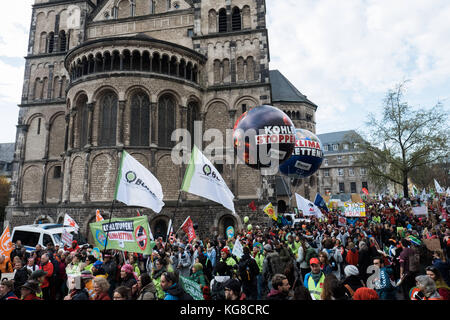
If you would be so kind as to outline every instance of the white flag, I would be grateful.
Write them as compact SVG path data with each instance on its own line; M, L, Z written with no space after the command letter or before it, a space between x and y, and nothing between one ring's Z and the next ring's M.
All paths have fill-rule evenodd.
M76 223L74 219L73 219L66 213L64 217L64 223L63 221L64 226L70 226L75 228L78 233L79 227L77 223Z
M149 208L158 213L159 213L164 205L163 198L162 186L153 174L134 158L125 151L123 151L117 179L115 195L115 199L124 203L130 206L136 206Z
M323 215L319 208L312 202L304 198L300 195L296 193L295 193L297 205L297 208L302 211L305 216L311 215L315 215L317 217L322 219Z
M434 181L436 191L438 194L443 193L445 192L443 188L441 188L441 187L437 181L436 180L435 178Z
M233 202L234 196L220 174L212 164L202 153L198 148L194 145L191 155L190 161L185 174L182 185L182 190L211 200L221 204L230 210L235 214L234 204Z
M232 254L239 258L240 259L243 255L243 249L242 245L239 240L238 237L235 242L233 247Z
M450 187L448 187L446 191L446 196L449 197L450 197Z

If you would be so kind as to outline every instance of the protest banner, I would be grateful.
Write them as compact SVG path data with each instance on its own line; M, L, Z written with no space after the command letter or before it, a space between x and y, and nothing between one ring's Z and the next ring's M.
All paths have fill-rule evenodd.
M228 239L232 238L234 236L235 232L233 227L232 226L228 226L230 227L227 227L226 232Z
M5 256L5 260L8 261L10 260L10 255L12 251L12 245L9 226L7 226L0 237L0 255L4 255Z
M343 213L344 211L344 216L349 217L365 217L366 215L365 208L365 204L361 202L354 203L352 202L344 202L344 208Z
M413 214L416 215L428 215L428 210L426 206L422 206L418 207L413 207L412 210Z
M61 240L63 244L64 245L70 247L71 247L73 239L73 235L67 230L64 227L64 229L61 236Z
M204 300L203 295L203 293L201 289L200 284L185 277L181 276L179 276L181 286L185 291L187 293L192 296L195 300Z
M429 250L433 252L436 251L442 251L441 245L439 239L424 239L423 242L427 248Z
M360 194L353 194L352 192L351 197L351 202L358 203L359 203L363 202L361 197Z
M150 231L147 216L139 216L141 217L127 218L113 218L109 220L105 220L89 224L94 240L96 246L101 250L105 249L106 244L109 249L114 249L123 251L140 253L148 255L152 253L149 238Z
M346 226L347 224L347 219L345 217L339 216L338 221L338 226Z
M236 239L236 240L233 247L232 254L240 259L243 255L243 247L239 240L240 239Z

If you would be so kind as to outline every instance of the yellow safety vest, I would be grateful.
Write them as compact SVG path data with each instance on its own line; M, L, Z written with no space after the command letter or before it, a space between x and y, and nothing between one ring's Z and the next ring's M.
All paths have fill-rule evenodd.
M323 289L323 285L325 278L325 276L322 272L322 275L319 280L317 284L317 287L311 275L308 280L308 289L311 294L312 295L313 295L316 300L320 300L321 293Z

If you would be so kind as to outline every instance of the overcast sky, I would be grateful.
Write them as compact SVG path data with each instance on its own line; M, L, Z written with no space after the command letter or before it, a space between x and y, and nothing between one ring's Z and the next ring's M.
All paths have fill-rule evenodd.
M420 108L429 108L441 100L448 111L450 103L450 0L266 0L271 62L270 68L279 70L305 95L318 106L316 117L318 134L328 132L363 128L368 112L380 112L386 91L406 79L412 80L407 87L406 98L410 104ZM14 142L20 99L22 92L24 58L26 54L33 0L17 0L9 2L8 9L0 12L0 142Z

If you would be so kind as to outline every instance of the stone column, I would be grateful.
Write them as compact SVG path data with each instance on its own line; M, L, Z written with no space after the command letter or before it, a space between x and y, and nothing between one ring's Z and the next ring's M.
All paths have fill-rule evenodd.
M93 102L87 104L88 112L88 130L87 147L91 147L92 145L93 127L93 114L95 106L95 102Z
M158 127L157 108L157 102L151 102L150 107L150 112L151 112L150 116L151 122L150 128L151 132L151 143L156 144L158 143L157 131Z
M123 146L124 144L124 127L123 123L124 117L124 112L126 104L126 100L120 100L119 103L118 113L117 120L116 145L119 146Z
M70 150L74 148L74 133L75 129L74 128L75 124L74 123L74 119L76 115L76 110L71 110L69 116L70 117L69 124L69 133L68 146L68 150L66 151L72 151Z
M232 163L233 164L229 164L230 171L231 185L231 190L233 194L237 194L237 167ZM229 115L229 128L233 128L235 121L236 110L230 110L228 111ZM226 155L228 154L228 149L226 148L225 150L226 154L224 155L226 160L228 158ZM226 132L225 133L225 145L227 140ZM224 162L224 170L226 166L226 162ZM234 155L234 149L233 152L233 159L235 158Z
M83 198L82 202L83 204L88 202L89 200L89 174L90 160L90 156L91 154L89 150L86 154L85 165L84 171L83 188Z

